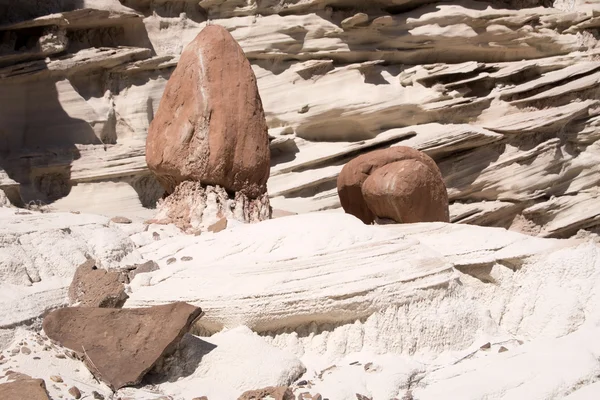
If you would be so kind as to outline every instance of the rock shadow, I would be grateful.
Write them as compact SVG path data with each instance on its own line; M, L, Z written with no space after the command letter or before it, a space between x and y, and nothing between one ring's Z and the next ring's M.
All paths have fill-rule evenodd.
M473 193L479 195L485 184L481 183L475 185L475 182L485 169L489 167L500 158L506 147L506 143L497 143L475 149L449 155L440 160L435 160L442 173L446 186L449 191L449 200L452 201L458 200L466 197ZM450 192L451 188L458 193L452 197ZM478 196L470 196L475 198Z
M358 142L372 139L377 135L372 131L370 126L365 124L359 117L344 116L345 109L331 109L326 112L314 117L312 121L310 120L296 128L297 137L313 142Z
M208 20L208 12L198 4L201 2L174 1L172 2L160 2L148 0L119 0L120 3L125 6L135 10L147 17L154 14L164 18L173 18L180 17L181 13L185 13L186 17L197 23L201 23Z
M300 150L294 140L290 140L274 148L271 148L271 155L270 166L273 167L279 164L290 162L296 159L297 154Z
M212 351L217 348L217 346L189 333L184 335L180 342L177 350L172 356L158 364L144 377L142 384L151 384L156 385L168 382L174 382L181 378L192 375L198 367L203 357Z
M71 117L63 107L63 103L69 103L69 93L60 93L58 87L69 84L65 81L58 81L47 79L42 81L8 82L0 84L0 169L4 170L10 179L16 182L19 186L8 184L11 202L18 205L21 201L25 203L33 201L50 203L69 194L71 187L71 163L81 157L77 145L97 145L102 144L89 123L84 120ZM7 183L0 183L0 187L7 186Z
M250 60L252 65L256 65L261 68L269 71L275 75L279 75L284 72L295 63L292 61L283 61L275 58L273 59L256 59Z
M11 24L20 22L32 19L46 15L68 11L72 11L84 7L84 0L21 0L17 1L11 0L0 0L0 25Z

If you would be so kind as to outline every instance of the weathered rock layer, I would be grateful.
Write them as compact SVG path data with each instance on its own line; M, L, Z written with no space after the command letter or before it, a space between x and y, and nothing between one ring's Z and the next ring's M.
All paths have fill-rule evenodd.
M185 46L209 23L224 26L240 44L254 69L271 137L271 168L268 186L274 208L296 212L339 207L335 183L342 166L359 152L401 144L422 150L438 163L449 192L451 221L512 228L543 236L570 236L583 228L593 230L600 224L597 190L600 128L600 49L598 45L599 7L596 1L466 1L438 2L426 0L359 2L304 1L288 0L274 5L270 2L204 1L200 2L166 1L106 1L54 2L42 8L36 1L0 13L0 187L13 202L36 200L51 202L67 196L69 209L91 197L110 196L112 208L125 203L152 207L163 192L146 168L144 149L149 124L154 118L166 84ZM52 204L59 209L68 206L61 200Z

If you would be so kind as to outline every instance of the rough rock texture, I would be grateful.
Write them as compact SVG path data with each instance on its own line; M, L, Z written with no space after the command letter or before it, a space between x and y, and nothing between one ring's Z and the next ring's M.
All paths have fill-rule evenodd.
M271 210L268 195L264 194L255 199L249 198L241 192L236 192L233 199L223 187L204 186L200 182L186 181L176 187L174 192L166 198L158 202L156 219L171 222L183 230L192 233L207 229L218 222L223 218L230 218L245 222L257 222L271 218Z
M256 390L251 390L243 393L237 400L261 400L265 399L282 400L294 400L295 396L290 388L285 386L279 387L268 387Z
M597 190L600 128L598 85L600 66L598 2L591 0L466 1L382 0L371 2L317 0L272 2L256 1L81 1L75 2L25 3L0 21L0 186L14 203L36 199L51 202L59 209L115 210L153 206L164 192L147 170L144 153L146 133L158 107L165 85L183 50L208 23L224 26L242 46L255 72L271 136L272 167L268 183L272 206L286 211L299 212L340 207L334 183L343 165L358 153L401 143L424 151L438 162L449 191L451 221L505 227L543 236L570 236L583 228L592 230L600 224Z
M16 381L0 384L0 398L3 400L50 400L47 393L44 380L42 379L20 379Z
M355 158L344 166L337 180L337 187L341 205L347 213L354 215L367 224L374 222L377 217L389 219L403 223L428 222L449 222L448 195L440 172L436 164L429 156L413 148L401 146L371 152Z
M136 248L136 237L120 229L124 225L111 225L106 217L86 214L60 213L42 213L35 211L30 211L25 215L15 208L0 208L0 302L0 346L12 337L12 332L15 327L36 319L50 310L68 305L68 289L72 281L76 269L89 258L94 258L102 269L110 269L145 261ZM145 233L151 237L155 228ZM139 223L140 231L145 228Z
M324 398L354 400L356 392L374 399L410 398L432 400L444 397L455 399L559 398L577 388L596 382L599 369L600 345L592 338L598 334L600 287L600 248L592 242L538 238L500 229L459 224L434 223L369 226L351 216L336 211L286 217L237 227L219 234L187 237L185 243L150 244L147 256L157 260L162 270L146 275L147 280L134 283L128 305L138 307L166 303L176 299L202 305L207 315L198 322L198 332L205 336L245 324L270 343L299 357L309 371L302 379L312 381L312 393L320 392ZM203 261L166 267L167 258L189 256ZM192 393L194 379L182 381L180 388L167 393ZM194 393L206 394L201 384ZM174 382L162 387L176 388ZM247 373L237 382L246 382ZM294 389L296 395L306 390ZM498 352L503 345L508 351Z
M82 214L33 212L29 215L14 215L15 210L0 209L2 238L31 236L14 250L38 261L27 265L27 270L40 273L40 282L12 284L3 279L0 288L0 384L18 373L45 379L51 398L68 398L67 389L76 385L84 398L96 398L94 391L105 397L157 400L167 397L186 399L202 396L215 399L236 399L246 390L289 384L296 397L307 392L330 399L357 400L356 393L375 399L521 399L598 398L600 369L600 250L597 235L582 232L579 239L562 240L533 237L504 229L445 223L366 225L355 217L335 211L288 216L255 224L231 224L219 234L185 235L172 225L113 224L106 218ZM126 238L136 246L112 255L124 256L120 267L142 263L130 255L156 261L161 269L136 276L130 285L131 294L124 307L146 307L180 301L202 306L206 314L180 342L178 350L147 375L146 385L123 388L114 393L106 384L96 381L79 357L38 333L36 320L53 308L64 306L68 286L77 264L70 258L94 240L108 249L126 241L117 234L126 232ZM296 378L304 364L306 374ZM44 262L54 266L55 276ZM5 341L6 331L15 333ZM65 234L69 242L57 240ZM66 253L68 242L75 246ZM21 278L23 270L12 272Z
M11 207L12 205L10 201L3 190L0 189L0 207Z
M122 273L117 271L109 271L97 268L95 260L91 259L85 262L77 268L68 292L70 304L82 307L121 308L128 297L124 289Z
M134 265L130 267L126 267L127 271L128 271L127 276L128 282L134 279L136 275L144 273L152 272L157 270L160 268L156 262L151 260L141 264Z
M213 25L204 28L182 53L177 67L168 81L155 117L150 125L146 145L146 159L150 169L169 193L173 193L177 185L188 180L200 182L206 186L220 186L231 192L240 193L254 200L266 194L266 184L269 176L270 158L268 131L254 73L240 46L223 26Z
M142 309L114 309L77 307L60 309L52 312L44 318L43 327L45 333L52 339L64 346L82 354L87 366L94 375L115 390L122 387L139 383L146 373L160 360L174 351L184 334L189 331L194 321L202 315L202 309L181 302Z

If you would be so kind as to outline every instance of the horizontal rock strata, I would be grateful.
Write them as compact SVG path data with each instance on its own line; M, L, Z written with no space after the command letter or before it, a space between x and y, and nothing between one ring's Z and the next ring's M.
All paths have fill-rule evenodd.
M183 49L208 22L225 26L243 48L255 72L271 136L271 175L268 186L273 208L294 212L339 208L334 184L343 164L356 155L371 149L399 144L413 146L433 157L440 167L449 190L451 221L506 227L544 236L571 236L581 228L593 230L599 223L598 213L578 213L579 196L584 196L592 208L599 209L593 189L600 180L598 165L600 54L597 32L600 22L597 4L589 1L469 1L453 2L380 0L368 3L287 0L277 4L255 1L242 3L230 0L191 2L168 0L158 2L109 0L101 2L82 2L78 9L57 3L42 9L28 3L7 11L0 27L0 187L14 203L37 200L55 204L56 209L84 207L85 186L108 183L113 205L94 205L108 214L119 202L152 208L163 193L147 171L144 159L144 140L168 79ZM540 218L537 209L550 201L553 211ZM131 186L131 191L120 190L121 185Z

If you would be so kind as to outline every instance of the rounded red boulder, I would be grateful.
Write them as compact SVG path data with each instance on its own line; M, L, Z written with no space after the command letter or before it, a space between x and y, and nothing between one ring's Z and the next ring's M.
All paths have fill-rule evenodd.
M398 146L386 149L378 150L362 155L352 160L344 166L338 178L337 187L341 204L346 213L352 214L367 224L373 223L378 218L390 219L400 223L431 222L449 222L448 194L441 173L435 162L428 155L409 147Z
M168 81L156 114L150 126L146 144L146 159L148 166L170 195L178 184L185 181L197 181L204 185L220 186L231 192L240 192L252 199L265 194L270 170L270 155L267 125L254 73L240 46L226 29L217 25L211 25L204 28L191 43L187 45L176 68Z

